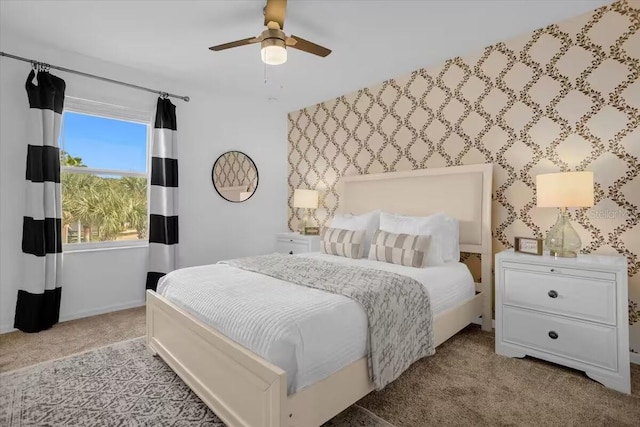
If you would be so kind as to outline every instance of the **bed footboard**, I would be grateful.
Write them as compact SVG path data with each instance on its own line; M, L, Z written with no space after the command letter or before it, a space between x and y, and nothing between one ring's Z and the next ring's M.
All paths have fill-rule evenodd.
M285 371L254 354L211 328L207 328L197 319L156 293L149 290L147 294L146 313L147 319L147 345L151 351L159 355L201 399L229 426L266 427L278 427L286 425L287 387Z

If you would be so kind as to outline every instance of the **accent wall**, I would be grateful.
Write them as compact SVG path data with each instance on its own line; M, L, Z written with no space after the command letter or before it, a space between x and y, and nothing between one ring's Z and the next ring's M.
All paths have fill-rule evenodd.
M293 190L297 188L318 189L323 196L313 216L318 225L325 225L335 212L339 202L336 183L344 176L491 162L494 166L493 213L492 223L495 252L511 247L516 236L543 238L555 221L558 210L536 207L535 178L540 173L589 170L595 174L595 207L570 210L572 221L582 240L584 253L621 254L627 257L629 265L631 350L640 353L640 321L637 303L640 299L640 120L640 1L619 1L572 19L540 29L512 40L496 43L478 52L413 72L349 94L290 113L288 117L289 163L289 228L295 230L302 213L292 208ZM467 255L463 258L476 270L477 260Z

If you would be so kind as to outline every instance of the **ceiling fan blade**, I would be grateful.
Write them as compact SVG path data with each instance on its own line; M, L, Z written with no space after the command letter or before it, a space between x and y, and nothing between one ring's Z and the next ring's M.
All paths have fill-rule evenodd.
M287 0L267 0L267 2L264 11L264 25L267 26L271 22L275 22L279 25L279 29L282 30L284 27L284 23L286 11Z
M296 36L292 35L292 36L287 38L286 41L287 46L307 52L318 56L325 57L329 55L332 51L324 47Z
M210 47L209 49L213 51L219 51L231 48L257 43L261 41L261 37L252 37L235 41Z

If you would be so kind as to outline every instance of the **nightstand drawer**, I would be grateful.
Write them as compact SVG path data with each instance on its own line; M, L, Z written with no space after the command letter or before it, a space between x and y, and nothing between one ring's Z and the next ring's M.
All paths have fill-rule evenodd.
M588 270L576 268L550 265L532 264L513 262L503 262L502 264L503 268L512 269L510 268L533 272L534 273L540 273L563 277L571 277L591 279L596 279L610 281L616 281L616 273L606 271Z
M617 343L616 328L549 315L505 306L503 310L502 324L504 341L549 353L607 369L617 371Z
M320 236L316 235L302 235L298 233L280 233L276 235L276 252L291 254L298 254L310 252L319 251Z
M504 270L503 304L511 305L545 311L609 324L616 325L616 293L615 282L562 274L550 274L527 270L521 270L519 264L513 264Z
M296 254L302 253L309 252L309 246L308 242L292 239L278 239L276 242L276 251L281 253Z

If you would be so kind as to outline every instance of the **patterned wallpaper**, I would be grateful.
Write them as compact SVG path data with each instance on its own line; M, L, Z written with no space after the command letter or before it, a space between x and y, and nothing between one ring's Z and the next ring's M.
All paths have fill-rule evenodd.
M257 170L255 165L251 158L241 152L235 151L229 151L220 156L214 165L212 176L217 187L230 187L246 185L250 190L254 190L257 185Z
M556 220L557 210L535 206L535 176L540 173L580 170L594 170L596 185L596 205L592 208L570 209L573 222L582 239L584 253L619 253L626 256L629 262L630 294L631 343L633 349L640 352L640 324L637 303L640 299L640 128L638 109L640 105L640 5L634 0L618 1L594 11L506 42L497 43L475 54L454 58L436 66L424 69L288 114L289 164L289 228L296 229L300 213L291 207L294 188L317 188L324 196L313 217L321 226L331 218L338 205L337 182L341 176L490 162L494 163L493 220L494 248L496 252L511 246L515 236L543 237ZM477 260L467 254L465 258L473 271L477 266Z

